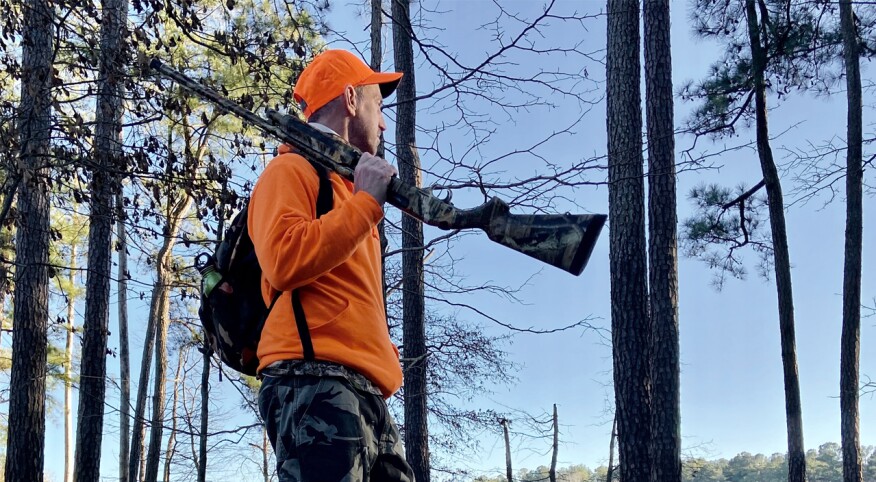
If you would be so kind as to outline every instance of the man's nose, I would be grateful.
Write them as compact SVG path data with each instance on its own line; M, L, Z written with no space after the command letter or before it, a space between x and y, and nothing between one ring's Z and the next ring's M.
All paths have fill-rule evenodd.
M378 125L381 131L382 132L386 130L386 126L384 118L382 114L382 112L379 118L379 123Z

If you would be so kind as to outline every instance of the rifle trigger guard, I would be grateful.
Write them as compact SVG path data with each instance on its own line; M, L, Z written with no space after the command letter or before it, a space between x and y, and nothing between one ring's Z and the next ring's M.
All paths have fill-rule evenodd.
M429 189L434 196L436 192L446 191L444 198L439 198L441 201L452 205L451 198L452 200L452 191L445 187L437 184L432 186L431 185Z

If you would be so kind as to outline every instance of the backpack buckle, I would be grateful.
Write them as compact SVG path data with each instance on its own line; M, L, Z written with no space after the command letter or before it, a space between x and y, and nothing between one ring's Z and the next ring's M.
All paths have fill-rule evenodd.
M195 262L194 267L201 273L205 267L213 262L213 256L206 252L203 252L195 257Z

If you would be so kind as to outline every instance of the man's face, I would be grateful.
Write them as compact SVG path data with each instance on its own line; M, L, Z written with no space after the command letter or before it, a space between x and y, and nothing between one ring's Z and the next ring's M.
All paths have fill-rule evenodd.
M357 89L356 115L351 119L349 131L349 143L366 153L376 154L380 141L380 135L386 128L381 109L382 103L382 97L379 86L375 84L363 86Z

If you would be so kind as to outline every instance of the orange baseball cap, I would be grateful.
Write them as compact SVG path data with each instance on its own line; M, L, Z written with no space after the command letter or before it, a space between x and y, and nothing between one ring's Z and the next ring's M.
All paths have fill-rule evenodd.
M301 105L304 115L308 118L316 111L335 98L342 94L347 85L355 87L374 84L379 84L382 96L386 98L396 89L403 74L398 72L375 72L355 55L346 50L328 50L316 56L300 75L293 92L294 99Z

